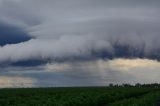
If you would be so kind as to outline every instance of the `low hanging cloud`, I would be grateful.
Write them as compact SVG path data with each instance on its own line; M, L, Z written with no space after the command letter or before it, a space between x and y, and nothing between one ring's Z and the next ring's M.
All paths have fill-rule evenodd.
M134 58L138 57L143 58L147 58L160 60L160 41L159 43L160 35L160 23L159 6L160 2L157 0L150 1L148 0L145 1L141 0L130 1L126 0L117 1L119 0L112 0L107 1L101 0L70 0L66 1L64 0L60 1L56 0L44 0L46 1L40 0L0 0L0 24L0 34L0 45L4 45L0 47L0 64L7 64L30 60L49 61L81 60L90 60L99 58L104 59L110 59L119 57L126 58ZM5 28L4 25L8 25Z
M92 40L92 36L88 36L88 39L78 36L70 37L72 36L65 36L58 40L46 40L34 39L27 42L16 44L8 45L1 47L0 46L0 51L2 51L0 54L0 61L1 63L6 62L15 62L28 60L35 59L45 60L50 59L57 60L69 59L79 58L79 57L88 59L92 54L93 49L94 50L96 51L106 49L104 50L108 50L108 52L112 51L112 48L110 44L102 40L97 41L95 42L93 38Z

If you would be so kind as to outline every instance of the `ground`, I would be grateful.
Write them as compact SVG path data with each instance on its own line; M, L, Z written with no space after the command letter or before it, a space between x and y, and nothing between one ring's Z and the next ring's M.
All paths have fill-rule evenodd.
M160 90L159 88L151 87L66 87L64 88L19 88L1 89L0 92L0 106L160 106Z

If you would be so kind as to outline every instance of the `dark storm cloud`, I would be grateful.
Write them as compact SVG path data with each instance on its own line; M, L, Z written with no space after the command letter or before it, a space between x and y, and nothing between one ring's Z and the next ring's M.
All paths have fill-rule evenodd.
M159 10L160 0L97 0L60 0L62 1L54 0L13 0L0 0L0 22L11 25L6 27L0 25L0 34L1 42L5 41L2 39L9 39L8 42L15 43L19 44L12 44L0 47L0 63L12 62L15 63L19 62L26 63L26 61L38 60L52 60L56 61L63 60L90 60L100 58L110 58L110 59L118 57L132 58L136 57L156 59L160 60L160 55L158 54L160 50L160 15ZM24 42L20 42L30 39L29 36L37 38ZM17 26L14 28L10 26ZM2 35L3 32L6 35ZM17 39L21 39L20 41Z
M19 28L15 26L7 25L0 23L0 45L3 46L7 44L13 44L22 42L30 40L32 37L28 34L29 33L25 31L21 28Z

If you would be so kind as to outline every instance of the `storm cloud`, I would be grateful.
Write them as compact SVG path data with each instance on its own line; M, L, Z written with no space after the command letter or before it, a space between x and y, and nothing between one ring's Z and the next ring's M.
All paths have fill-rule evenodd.
M0 26L0 45L3 46L7 44L13 44L22 42L30 40L32 38L27 32L22 29L15 26L7 25L5 25L1 23Z
M160 6L159 8L160 0L154 0L151 1L147 0L102 0L60 0L62 1L54 0L26 0L0 0L0 45L4 45L0 47L0 64L7 64L19 62L24 61L29 61L33 60L40 61L54 61L75 60L79 60L106 59L119 58L117 57L128 58L134 58L138 57L143 58L147 58L160 60L160 40L160 12L159 14Z

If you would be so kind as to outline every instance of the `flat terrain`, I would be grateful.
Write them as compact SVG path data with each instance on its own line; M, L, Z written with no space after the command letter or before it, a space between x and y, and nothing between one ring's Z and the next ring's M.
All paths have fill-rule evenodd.
M0 106L160 106L160 90L159 88L145 87L78 87L76 88L72 87L70 88L22 88L16 89L18 88L12 89L0 89Z

